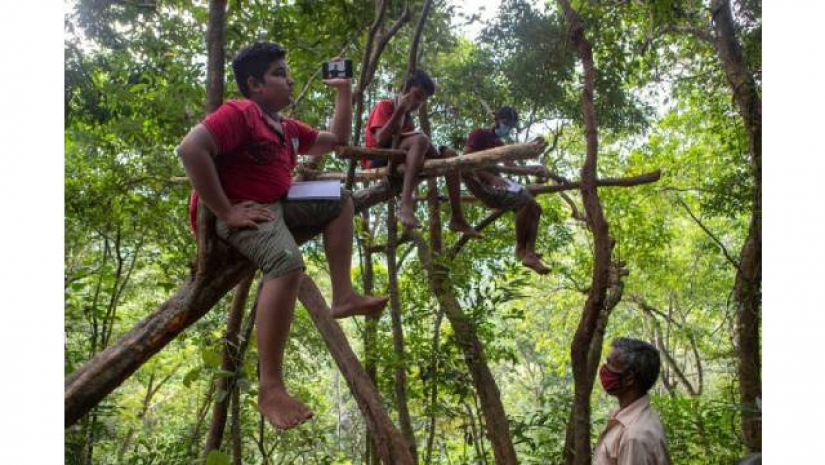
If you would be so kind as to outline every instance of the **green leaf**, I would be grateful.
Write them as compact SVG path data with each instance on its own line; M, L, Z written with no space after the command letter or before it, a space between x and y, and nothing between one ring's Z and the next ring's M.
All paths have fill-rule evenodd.
M206 465L230 465L230 459L229 455L221 451L216 449L209 452L206 459Z
M199 367L189 371L185 376L183 380L184 387L190 388L191 384L199 379L201 371L201 367Z
M203 361L207 367L212 368L217 368L221 365L222 359L221 355L216 351L210 348L205 348L201 353Z

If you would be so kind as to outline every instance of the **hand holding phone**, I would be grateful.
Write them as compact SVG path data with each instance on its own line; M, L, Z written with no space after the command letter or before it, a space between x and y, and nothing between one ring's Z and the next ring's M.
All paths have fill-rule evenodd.
M335 58L322 64L322 71L323 79L327 80L334 79L351 79L353 75L352 62L350 59Z

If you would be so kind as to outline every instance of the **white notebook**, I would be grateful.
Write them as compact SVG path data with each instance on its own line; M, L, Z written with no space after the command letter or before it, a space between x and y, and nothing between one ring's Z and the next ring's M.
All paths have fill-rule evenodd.
M333 200L340 199L341 191L341 182L333 179L328 181L297 181L293 183L288 192L287 197L288 200L311 200L316 199Z

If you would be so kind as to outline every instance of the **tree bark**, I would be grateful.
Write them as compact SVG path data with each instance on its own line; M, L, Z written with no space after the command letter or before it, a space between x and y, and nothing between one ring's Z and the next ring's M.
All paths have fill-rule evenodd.
M737 38L729 0L711 0L715 34L714 45L730 85L748 136L751 169L754 185L752 204L752 214L747 236L740 252L739 266L736 275L733 293L737 308L738 367L740 383L740 401L742 405L742 430L745 443L750 451L761 451L761 415L757 406L757 399L761 399L761 364L759 331L761 315L761 205L762 187L761 183L762 129L761 98L752 73L745 62L740 44Z
M229 313L227 327L224 343L223 357L221 370L233 373L232 377L219 377L216 388L219 393L213 408L213 416L203 454L204 459L211 450L220 449L228 415L228 410L231 400L231 394L235 391L237 378L235 374L239 370L241 363L239 356L239 335L245 307L254 275L250 276L237 285ZM226 394L221 396L221 392Z
M208 59L207 65L206 93L207 97L205 108L207 114L213 112L222 104L224 95L225 39L226 11L227 0L210 0L209 7L206 41Z
M582 61L584 76L582 107L587 147L586 159L581 172L581 192L588 225L594 235L594 263L590 288L579 324L571 346L571 360L574 379L573 432L573 447L566 450L566 463L578 465L589 464L591 459L590 432L590 398L595 378L590 369L591 348L598 325L600 313L604 310L609 278L612 245L608 225L603 213L597 191L598 136L594 104L595 72L591 45L584 36L584 24L580 17L572 8L568 0L558 0L569 26L570 38Z
M389 464L414 464L413 460L405 440L392 423L383 406L377 390L362 367L352 350L342 330L330 315L330 311L320 291L309 276L303 276L297 297L309 313L346 381L355 400L361 410L368 428L377 448L377 453L383 462Z
M401 318L401 306L398 288L396 258L397 228L395 213L395 198L389 200L387 211L387 251L386 255L389 290L393 345L397 359L395 363L395 404L402 433L407 441L410 452L414 462L418 463L417 445L409 412L406 388L407 381L406 374L406 358L403 329Z
M378 322L381 315L365 317L365 324L363 337L364 341L364 365L366 374L377 388L377 374L376 351L378 331ZM362 276L363 292L368 295L373 295L374 289L374 271L371 247L359 240L359 245L361 249L361 256L363 263ZM372 436L367 428L366 439L365 464L378 464L378 458ZM372 238L370 227L370 218L369 209L361 212L365 237Z
M242 465L243 458L242 453L243 452L241 434L241 418L240 397L240 393L236 385L231 392L231 411L232 417L230 430L232 457L233 465Z
M596 327L588 352L587 361L587 375L591 383L590 392L600 365L604 337L610 315L623 297L624 287L624 276L629 274L620 261L612 264L610 275L610 287L606 293L604 308L600 313L597 320ZM575 444L577 431L575 423L576 408L571 410L568 420L565 441L565 454L566 460L571 460Z

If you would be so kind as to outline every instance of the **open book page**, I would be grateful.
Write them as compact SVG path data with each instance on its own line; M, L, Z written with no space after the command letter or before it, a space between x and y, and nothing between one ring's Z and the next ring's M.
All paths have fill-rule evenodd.
M341 194L341 181L333 180L328 181L301 181L293 182L287 195L287 200L308 200L317 199L332 200L339 199Z

